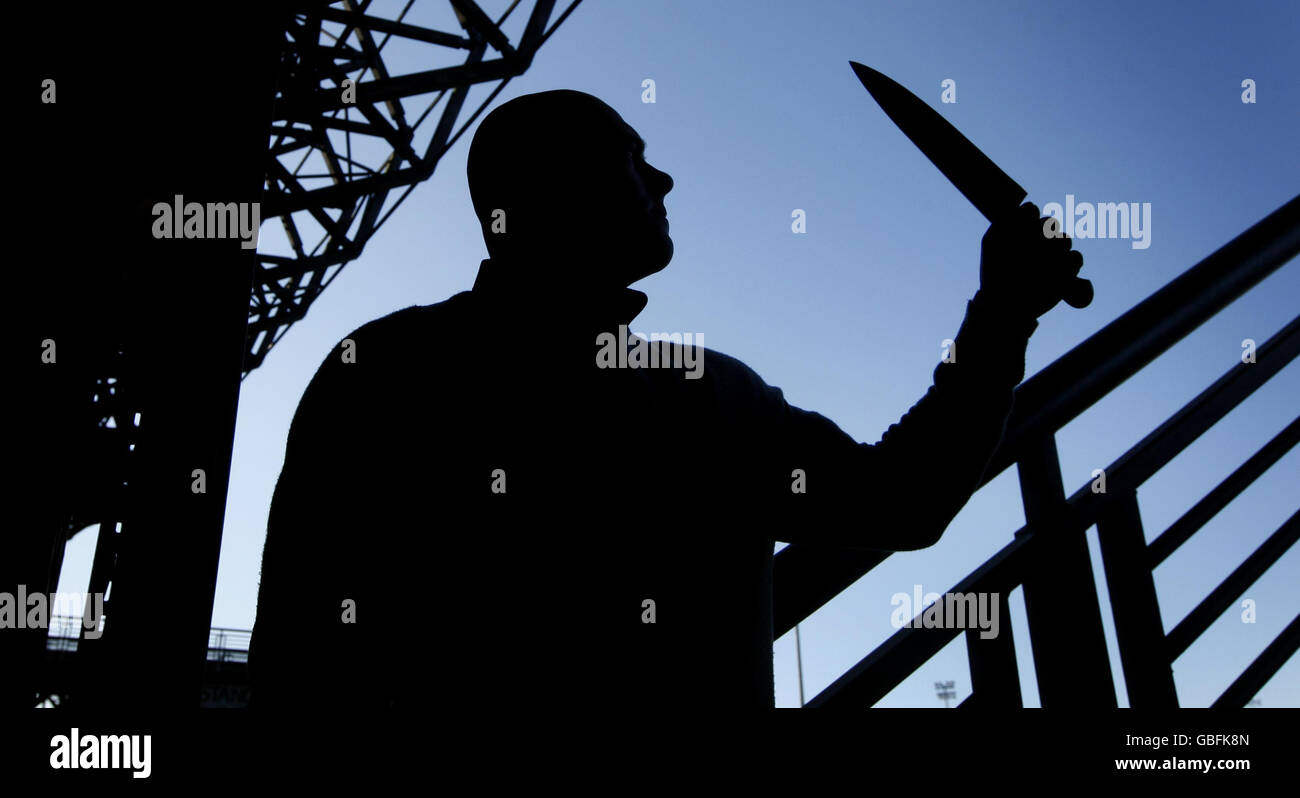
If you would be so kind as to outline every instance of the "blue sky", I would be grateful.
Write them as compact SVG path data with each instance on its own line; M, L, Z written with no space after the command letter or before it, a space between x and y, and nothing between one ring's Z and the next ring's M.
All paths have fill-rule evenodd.
M860 441L872 442L927 390L943 339L953 335L978 284L979 242L988 224L891 123L850 72L850 58L881 70L932 104L1028 190L1031 202L1150 202L1150 248L1134 250L1128 240L1078 240L1097 299L1084 311L1060 305L1044 317L1028 349L1028 374L1034 373L1291 197L1300 185L1294 142L1300 86L1293 48L1300 32L1300 7L1293 3L1063 4L932 2L723 2L586 0L497 100L559 87L587 91L610 103L648 142L646 158L676 181L666 201L677 255L666 270L635 285L651 297L634 329L699 332L709 347L741 358L796 405L821 412ZM213 625L251 629L267 512L294 407L320 361L348 331L399 308L437 302L470 286L485 250L470 205L464 170L468 133L243 385ZM1072 492L1238 361L1244 337L1264 342L1300 308L1300 267L1292 262L1057 435L1067 492ZM892 633L890 596L913 588L942 593L1005 543L1024 520L1013 468L976 494L935 548L894 556L802 625L805 691L813 696ZM1171 628L1297 508L1300 452L1294 450L1155 572L1166 629ZM1139 494L1147 537L1154 537L1293 418L1300 394L1300 364L1292 364L1146 485ZM1207 706L1295 615L1300 552L1293 550L1246 593L1257 603L1258 623L1246 625L1232 609L1174 665L1183 705ZM881 706L939 706L933 682L953 679L960 700L971 688L960 638L881 702ZM777 704L798 702L793 634L775 642ZM1293 659L1259 695L1264 706L1300 706L1300 661ZM1037 704L1020 590L1010 605L1027 704ZM70 543L62 590L85 589L94 531ZM1102 604L1122 704L1125 700L1104 586ZM957 103L939 103L943 80L955 80ZM1241 82L1256 80L1257 103L1243 104ZM806 211L806 234L791 232L792 210ZM656 103L642 103L642 81L655 80ZM395 57L394 74L429 68ZM279 224L263 226L263 246L275 246ZM1089 534L1099 585L1103 585L1094 529ZM474 109L491 89L479 87L465 107ZM483 2L494 18L508 4Z

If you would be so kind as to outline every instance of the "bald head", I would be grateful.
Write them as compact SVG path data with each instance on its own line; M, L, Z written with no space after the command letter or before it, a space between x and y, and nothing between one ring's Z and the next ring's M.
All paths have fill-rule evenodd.
M471 196L491 258L506 262L521 281L583 283L596 287L623 286L665 267L673 255L662 198L672 189L672 178L645 163L643 140L610 106L590 95L572 90L556 90L521 96L496 107L481 123L470 146L467 168Z

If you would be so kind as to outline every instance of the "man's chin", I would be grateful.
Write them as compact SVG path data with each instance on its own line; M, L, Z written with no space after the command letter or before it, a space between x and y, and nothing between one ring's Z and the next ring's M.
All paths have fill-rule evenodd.
M627 284L629 285L659 272L666 268L672 257L672 247L670 245L666 254L651 264L646 265L634 272L632 277Z
M651 268L646 272L646 276L662 271L672 260L674 253L674 245L672 239L666 234L662 237L658 251L658 256L653 259L651 263Z

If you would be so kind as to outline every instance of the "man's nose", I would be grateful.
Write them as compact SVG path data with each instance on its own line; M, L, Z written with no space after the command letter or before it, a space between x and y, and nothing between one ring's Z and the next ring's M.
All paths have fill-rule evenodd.
M671 191L674 186L674 182L669 174L650 166L652 181L652 186L660 195L665 195Z

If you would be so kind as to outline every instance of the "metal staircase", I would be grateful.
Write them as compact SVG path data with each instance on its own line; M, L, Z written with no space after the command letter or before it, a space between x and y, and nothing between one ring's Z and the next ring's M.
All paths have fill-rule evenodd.
M999 636L982 640L978 629L928 628L917 622L897 632L806 704L811 707L871 707L961 633L966 635L973 692L959 707L1018 707L1023 705L1006 597L1022 585L1035 673L1043 707L1113 708L1117 701L1085 532L1096 524L1127 694L1133 708L1166 708L1179 706L1171 664L1300 538L1299 509L1171 630L1163 629L1152 571L1300 441L1299 416L1149 544L1139 516L1138 488L1300 354L1300 315L1258 348L1255 362L1236 365L1105 469L1106 491L1094 492L1090 483L1066 498L1056 447L1055 433L1300 252L1300 197L1296 197L1020 385L1004 439L979 487L1016 465L1027 522L1010 542L947 592L1000 594ZM880 552L850 552L792 545L777 554L774 574L775 634L781 636L889 556ZM1243 707L1300 646L1299 614L1214 703L1215 707Z

